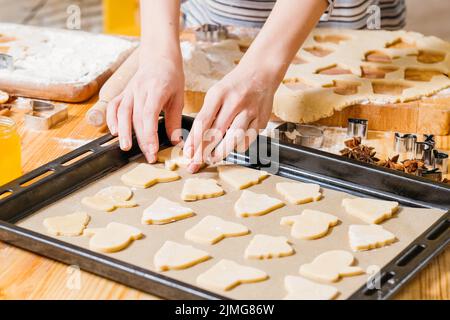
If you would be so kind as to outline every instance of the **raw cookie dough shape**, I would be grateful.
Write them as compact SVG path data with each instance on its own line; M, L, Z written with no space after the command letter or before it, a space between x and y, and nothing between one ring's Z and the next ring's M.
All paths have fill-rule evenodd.
M356 198L354 199L343 199L342 203L347 213L362 220L363 221L370 224L379 224L385 220L390 218L397 212L399 207L399 203L395 201L388 201L375 199L363 198Z
M299 271L300 275L313 280L328 282L336 282L342 277L359 275L364 273L363 269L359 267L353 266L355 260L352 254L346 251L340 250L333 250L322 253L318 256L310 263L301 265Z
M268 213L284 206L284 204L281 200L274 198L267 196L269 195L255 193L248 190L244 190L234 206L235 212L238 217L244 217L259 216L264 215Z
M128 225L115 222L111 222L104 228L89 228L84 230L84 234L91 237L89 242L89 246L91 250L107 253L117 252L126 248L135 240L141 239L143 236L142 232L138 229L134 227Z
M333 91L335 94L343 96L354 95L358 93L358 89L361 85L361 83L359 82L354 81L338 80L333 80L333 84L327 84L323 85L323 88L331 88L335 89Z
M154 257L154 265L156 269L160 271L177 270L186 269L205 261L212 257L206 251L195 248L189 245L184 245L171 241L166 241L163 245L157 252Z
M225 259L223 259L205 272L201 274L197 277L197 282L200 286L219 290L228 291L241 284L259 282L268 279L268 275L264 271L251 267L240 265L233 261Z
M276 184L276 191L286 198L286 200L293 204L303 204L314 201L318 201L322 198L321 190L320 186L316 184L305 183L291 182L281 182Z
M110 197L116 201L120 202L125 201L127 201L131 199L133 195L133 193L131 189L125 186L112 186L101 189L96 195L107 197Z
M279 236L259 235L254 236L247 247L245 251L245 258L250 259L266 259L279 258L289 256L294 254L295 252L291 245L289 243L286 237Z
M44 219L43 224L46 228L48 233L57 236L77 236L82 235L84 230L90 221L90 217L87 213L83 212L75 212L75 213L64 216L51 217Z
M280 224L286 226L292 226L291 230L291 234L293 238L311 240L320 238L326 235L331 227L336 226L339 221L337 217L333 215L315 210L305 209L301 215L289 216L282 218Z
M287 296L283 299L288 300L331 300L335 298L340 292L334 287L329 285L321 284L316 283L302 277L296 276L286 276L284 279L284 284L285 288L288 292Z
M361 251L373 249L382 247L390 244L396 241L396 236L379 225L371 224L373 225L350 225L348 233L350 246L353 251Z
M224 195L224 190L218 185L216 180L212 179L190 178L185 181L182 191L181 196L182 200L187 201L193 201L207 199Z
M185 238L194 242L205 244L214 244L228 237L236 237L246 235L249 233L249 229L244 225L232 222L226 221L218 217L214 216L206 216L198 223L190 229L185 232Z
M117 208L128 208L138 206L135 202L129 199L134 195L130 188L123 186L111 186L102 189L93 196L91 197L84 197L81 202L92 209L99 210L109 212L114 210Z
M158 152L157 157L157 161L165 164L165 168L172 171L177 169L177 168L181 167L185 168L189 165L190 161L189 159L183 156L183 150L182 148L177 146L173 146L162 150Z
M234 189L241 190L252 186L260 183L269 176L269 172L252 169L237 165L222 165L217 168L220 179L231 185Z
M165 224L173 222L194 216L193 210L187 207L182 206L175 202L169 200L163 197L158 197L151 205L144 210L142 218L142 224Z
M127 185L134 187L143 188L147 188L157 183L171 182L180 179L180 177L177 173L164 169L155 167L149 164L139 164L138 166L126 173L121 176L121 180Z

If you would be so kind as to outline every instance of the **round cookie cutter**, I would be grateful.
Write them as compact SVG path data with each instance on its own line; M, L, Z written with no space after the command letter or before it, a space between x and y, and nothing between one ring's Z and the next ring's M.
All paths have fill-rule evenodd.
M310 125L306 125L291 123L284 123L276 128L279 134L279 138L281 141L294 144L312 148L321 148L323 143L324 138L324 134L323 130L315 126Z

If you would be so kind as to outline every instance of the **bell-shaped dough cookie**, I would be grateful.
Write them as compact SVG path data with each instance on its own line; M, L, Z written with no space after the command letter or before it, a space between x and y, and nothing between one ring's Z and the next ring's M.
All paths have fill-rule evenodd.
M57 236L77 236L81 235L86 227L90 220L90 216L84 212L75 212L75 213L64 216L51 217L44 219L43 224L46 228L48 233Z
M301 215L289 216L282 218L280 224L287 226L292 226L291 230L291 234L294 238L301 239L305 239L309 240L321 238L327 234L330 228L337 225L339 221L337 217L333 215L326 213L314 210L309 209L305 209Z
M319 284L311 281L302 277L294 276L285 276L284 282L285 288L288 292L287 296L283 299L288 300L331 300L335 298L340 292L334 287L329 285Z
M348 234L350 246L353 251L361 251L373 249L382 247L393 243L396 239L395 235L385 229L379 225L371 224L373 225L350 225Z
M227 237L234 237L241 236L245 235L249 233L249 229L245 226L241 224L226 221L218 217L214 216L206 216L197 224L190 229L185 232L185 238L192 241L199 243L206 244L214 244L222 240Z
M367 223L372 224L378 224L387 219L391 218L395 214L399 207L399 203L395 201L389 201L373 199L363 198L357 198L353 199L343 199L342 204L347 212L348 213L358 218Z
M157 155L157 161L165 164L165 168L169 170L175 170L180 167L186 167L189 165L190 161L189 159L183 156L183 149L177 146L173 146L159 151Z
M269 195L255 193L248 190L244 190L239 198L235 204L234 208L237 216L240 217L261 216L284 206L284 204L281 200L274 198L267 196Z
M197 282L200 286L213 289L227 291L232 289L240 284L257 282L267 280L268 276L264 271L251 267L240 265L235 262L230 260L223 259L208 270L197 277Z
M147 188L157 183L171 182L179 179L180 177L177 173L164 169L155 167L149 164L143 164L143 163L126 173L121 176L121 180L127 185L134 187L143 188Z
M169 200L163 197L158 197L151 205L144 210L142 220L142 224L166 224L193 216L194 214L193 210L187 207L184 207L175 202Z
M189 245L184 245L171 241L166 241L162 247L157 252L154 257L154 264L158 271L179 270L189 268L195 265L210 259L210 255L205 251L195 248Z
M237 165L226 164L218 166L218 170L219 178L223 181L232 186L233 188L238 190L247 188L254 185L258 184L269 176L269 173L265 171L252 169Z
M352 266L355 260L352 254L346 251L340 250L334 250L325 252L316 257L310 264L304 264L300 267L299 272L302 276L309 278L313 280L329 282L336 282L342 277L359 275L365 272L360 267Z
M320 186L316 184L305 183L293 182L281 182L276 184L276 190L282 195L286 198L286 200L293 204L304 204L309 202L318 201L322 198L322 195Z
M107 253L117 252L124 249L130 245L133 241L142 238L143 234L140 230L134 227L127 225L115 222L111 222L104 228L92 228L84 230L84 234L91 237L89 244L90 249L96 251Z
M182 200L187 201L193 201L211 198L220 196L224 194L224 190L218 185L216 180L212 179L190 178L185 181L182 191L181 196Z
M267 259L283 257L293 255L295 251L289 243L286 237L279 236L259 235L255 235L253 239L250 242L245 251L245 257L248 259Z

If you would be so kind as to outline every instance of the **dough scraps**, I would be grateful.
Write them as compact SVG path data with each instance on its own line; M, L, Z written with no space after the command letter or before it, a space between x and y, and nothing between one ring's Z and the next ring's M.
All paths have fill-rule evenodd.
M304 204L309 202L318 201L322 198L322 195L320 186L316 184L307 183L291 182L281 182L276 184L276 188L277 192L284 196L286 200L293 204Z
M287 296L283 299L288 300L331 300L335 298L340 293L335 287L328 285L318 284L302 277L296 276L286 276L284 279L284 283L285 287L288 292Z
M289 243L287 237L277 236L261 235L259 234L254 236L247 247L245 251L245 257L248 259L265 259L278 258L293 255L295 251Z
M165 168L172 171L177 169L177 168L181 167L185 168L189 165L190 161L189 159L183 156L183 150L181 147L177 146L173 146L159 151L157 155L157 161L165 164Z
M305 239L309 240L321 238L327 234L330 228L337 225L339 221L337 217L333 215L326 213L310 209L306 209L299 215L283 217L281 220L280 224L284 226L292 226L291 231L292 237L299 239Z
M280 200L269 196L264 194L258 194L248 190L244 190L239 198L235 204L234 208L237 216L240 217L261 216L284 206L284 203Z
M385 229L379 225L371 224L373 225L350 225L348 233L350 246L353 251L361 251L373 249L382 247L393 243L396 239L395 235Z
M77 236L81 235L88 224L90 220L90 216L84 212L75 212L75 213L64 216L51 217L44 219L43 224L47 230L48 233L57 236Z
M122 186L111 186L106 188L102 189L95 195L90 197L85 197L82 199L82 203L87 206L93 209L103 211L109 212L114 210L117 208L128 208L138 206L135 202L129 199L132 197L133 193L128 187Z
M352 266L355 260L352 254L346 251L340 250L333 250L322 253L318 256L310 263L301 265L299 273L303 276L313 280L329 282L337 282L341 277L348 276L356 276L365 273L361 267Z
M83 234L91 237L89 242L89 246L91 250L107 253L117 252L126 248L135 240L141 239L143 236L142 232L138 229L134 227L128 225L115 222L111 222L104 228L89 228L85 229Z
M181 196L182 200L187 201L193 201L206 199L216 197L222 196L224 194L224 190L218 185L216 180L212 179L190 178L185 181L182 191Z
M220 290L227 291L232 289L240 284L259 282L268 279L268 275L264 271L251 267L240 265L233 261L225 259L223 259L205 272L201 274L197 277L197 282L200 286Z
M232 222L226 221L218 217L209 215L205 217L198 223L190 229L185 232L185 238L192 241L199 243L206 244L214 244L228 237L236 237L246 235L249 233L249 229L244 225Z
M397 211L399 207L399 203L395 201L388 201L375 199L361 198L356 198L354 199L343 199L342 204L347 212L347 213L356 217L367 223L372 224L378 224L382 222L387 219L391 218Z
M193 247L189 245L184 245L171 241L166 241L163 245L154 256L154 265L159 271L178 270L189 268L195 265L205 261L212 257L207 252Z
M218 166L218 170L219 178L234 188L238 190L244 189L260 183L269 176L269 172L252 169L237 165L226 164Z
M169 223L194 216L193 210L187 207L184 207L175 202L169 200L163 197L158 197L151 205L144 210L142 218L142 224L165 224Z
M126 173L121 176L121 180L127 185L134 187L143 188L147 188L157 183L171 182L180 179L180 177L177 173L161 168L157 168L149 164L141 163L133 169Z

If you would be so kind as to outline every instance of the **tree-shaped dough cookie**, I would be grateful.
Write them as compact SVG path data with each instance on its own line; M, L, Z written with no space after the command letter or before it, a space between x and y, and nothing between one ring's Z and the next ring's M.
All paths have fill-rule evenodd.
M350 225L348 233L350 246L353 251L361 251L373 249L382 247L393 243L396 239L395 235L385 229L379 225L371 224L373 225Z
M286 200L293 204L302 204L315 201L319 201L322 197L321 189L319 185L315 184L306 183L290 182L282 182L276 184L276 188L277 192L284 196Z
M75 213L64 216L51 217L44 219L43 224L46 228L48 233L57 236L77 236L81 235L89 222L90 218L88 214L84 212L75 212Z
M169 200L163 197L158 197L151 205L144 210L142 218L142 224L166 224L193 216L194 214L193 210L187 207L182 206L175 202Z
M373 199L363 198L357 198L353 199L343 199L342 204L347 212L348 213L358 218L367 223L374 224L378 224L387 219L391 218L397 211L399 207L399 203L395 201L389 201Z
M218 166L218 171L220 179L233 187L233 188L238 190L247 188L254 185L258 184L269 176L269 173L265 171L252 169L237 165L226 164Z
M189 245L184 245L171 241L166 241L162 247L157 252L154 257L154 264L156 268L160 271L177 270L185 269L210 259L210 255L206 251L195 248Z
M259 194L248 190L244 190L234 206L235 212L238 217L244 217L259 216L264 215L268 213L284 206L284 203L280 200L269 196L264 194Z
M285 288L288 292L287 296L283 299L288 300L330 300L335 298L339 294L338 290L334 287L329 285L319 284L309 280L302 277L294 276L286 276L284 281Z
M185 181L182 191L181 196L182 200L187 201L193 201L207 199L211 198L218 197L224 194L224 190L218 185L216 180L212 179L190 178Z
M129 186L141 188L147 188L157 183L170 182L174 181L179 179L180 177L177 173L164 169L155 167L149 164L139 164L138 166L126 173L121 176L122 182Z
M286 237L279 236L259 235L255 235L253 239L250 242L245 251L245 257L248 259L268 259L289 256L294 254L294 250L288 241Z

